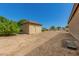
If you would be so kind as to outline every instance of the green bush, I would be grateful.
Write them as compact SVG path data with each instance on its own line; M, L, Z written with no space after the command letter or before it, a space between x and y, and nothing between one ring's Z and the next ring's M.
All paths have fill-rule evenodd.
M20 32L18 31L20 30L18 24L16 22L9 20L4 17L0 16L0 34L1 36L6 35L14 35Z

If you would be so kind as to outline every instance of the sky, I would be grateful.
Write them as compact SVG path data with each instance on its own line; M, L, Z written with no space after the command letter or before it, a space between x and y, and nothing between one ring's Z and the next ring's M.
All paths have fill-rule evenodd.
M59 26L63 27L67 25L68 19L70 15L73 5L74 4L62 3L64 4L60 3L12 3L14 4L10 3L5 3L7 4L3 3L5 4L1 3L3 4L0 3L0 16L3 16L11 20L18 21L21 19L25 19L37 22L43 25L44 28L48 28L52 26L57 26L55 27Z

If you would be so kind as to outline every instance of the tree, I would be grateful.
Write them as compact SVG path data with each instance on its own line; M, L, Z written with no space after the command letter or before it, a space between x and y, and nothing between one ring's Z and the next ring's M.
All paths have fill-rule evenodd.
M22 24L28 20L25 19L20 19L22 20L18 21L18 25L21 26L21 24Z
M51 26L50 29L51 30L55 30L56 29L55 26Z
M3 22L9 21L5 18L6 17L1 16L0 17L0 23Z
M70 27L68 26L68 25L64 27L66 28Z
M69 28L68 24L66 27L65 25L65 29L68 33L69 30L68 28Z
M57 27L57 30L60 30L61 28L62 27Z
M0 16L0 35L13 35L19 33L19 29L20 31L18 24L16 22L9 20L6 18L2 16Z
M42 27L42 31L47 31L49 29L43 28Z

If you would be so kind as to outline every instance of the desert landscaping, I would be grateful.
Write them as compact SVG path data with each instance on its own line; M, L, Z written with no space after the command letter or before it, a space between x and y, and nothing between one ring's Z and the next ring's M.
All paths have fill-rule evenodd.
M24 18L21 18L21 17L20 18L17 18L17 16L15 16L15 18L13 18L13 20L11 20L11 18L8 18L4 16L0 16L0 56L79 56L79 33L78 32L79 32L79 27L78 26L79 25L79 4L77 3L73 5L71 4L66 5L65 4L63 5L63 4L57 4L57 7L56 8L57 10L54 10L53 13L51 13L52 11L51 12L48 10L50 8L51 11L52 6L56 6L52 4L43 4L43 7L45 7L43 8L45 12L46 11L47 15L42 13L44 11L41 10L41 12L42 14L36 12L38 8L36 10L35 9L33 11L36 11L34 12L34 15L31 15L32 13L30 13L30 11L32 11L32 9L29 10L29 8L28 7L25 7L26 9L23 9L22 7L19 7L19 5L18 4L13 4L10 7L7 6L9 8L12 7L13 5L16 5L18 7L18 9L16 9L15 11L17 10L18 11L18 9L19 9L19 13L21 11L21 9L25 10L25 12L24 11L22 12L23 14L21 15L21 14L19 14L20 16L23 16ZM36 5L31 5L31 4L19 4L23 6L32 6L32 7L35 7ZM65 10L65 8L63 8L67 6L68 8L66 8L69 14L68 15L66 15L66 13L63 10ZM32 18L37 16L37 18L35 18L34 20L32 19L30 20L30 18ZM41 9L42 5L37 4L39 7ZM58 7L59 7L59 5L60 5L60 7L62 6L63 7L61 11L61 8L59 9ZM57 14L56 14L57 16L54 16L54 11L56 12ZM70 9L69 5L73 6L73 8ZM28 16L27 18L26 17L24 14L26 12L27 12L26 15ZM53 15L54 17L51 16L51 18L50 18L50 16L48 16L48 15ZM68 8L69 8L70 11L70 14L68 10ZM45 19L42 18L42 16L46 16L44 17ZM18 13L15 13L15 15L17 14L18 15ZM37 15L40 14L40 17ZM60 10L60 14L59 14L59 10ZM28 8L28 11L26 11L27 9ZM27 18L30 17L28 20ZM47 11L49 11L48 13L47 13ZM36 15L35 15L35 12L36 12ZM30 17L30 14L32 17ZM65 16L68 16L68 17L65 17ZM15 7L13 7L14 9ZM44 8L46 8L45 10ZM39 9L38 11L40 11ZM51 19L50 21L49 19ZM35 22L34 20L36 20ZM38 21L37 23L36 21ZM46 5L47 5L47 8ZM53 10L54 8L52 9ZM10 11L13 12L10 10ZM15 18L16 18L16 21ZM61 13L61 12L63 12ZM28 15L27 14L28 13ZM60 14L62 14L60 15ZM62 16L64 16L62 17ZM56 17L54 18L54 17ZM58 18L58 17L60 17ZM37 19L37 18L39 18ZM55 19L55 18L57 18ZM64 22L64 21L66 21ZM64 5L65 5L65 6ZM41 6L41 7L40 6ZM49 6L49 7L48 6ZM51 6L51 7L50 6ZM19 8L20 8L20 9ZM57 9L58 8L58 9ZM58 10L59 9L59 10ZM2 10L3 11L3 10ZM47 11L46 10L47 10ZM28 11L29 11L29 12ZM23 12L24 12L24 13ZM64 13L63 13L64 12ZM11 13L10 13L11 14ZM42 15L43 14L43 15ZM9 15L10 16L10 15ZM29 15L29 16L28 15ZM42 15L42 16L41 16ZM24 16L25 16L25 17ZM18 19L18 20L17 19ZM68 20L67 19L68 19ZM67 21L67 22L66 22Z
M40 34L30 35L25 34L14 36L0 37L0 55L19 55L17 56L23 55L27 56L28 55L33 55L31 56L36 55L40 56L38 55L42 56L44 55L44 56L48 55L52 56L53 55L59 55L57 56L62 55L64 55L62 56L67 55L79 55L78 50L68 49L67 47L63 46L63 41L68 39L68 40L72 39L74 41L75 40L76 44L78 45L79 44L77 40L76 41L75 38L73 38L68 32L62 31L64 32L58 31L45 31L47 32L38 33Z

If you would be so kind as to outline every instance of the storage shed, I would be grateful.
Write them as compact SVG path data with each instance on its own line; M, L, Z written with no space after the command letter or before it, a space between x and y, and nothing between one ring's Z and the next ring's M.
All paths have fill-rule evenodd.
M42 25L38 23L32 21L28 21L26 22L21 25L22 31L22 33L31 34L35 34L40 33L42 29Z

